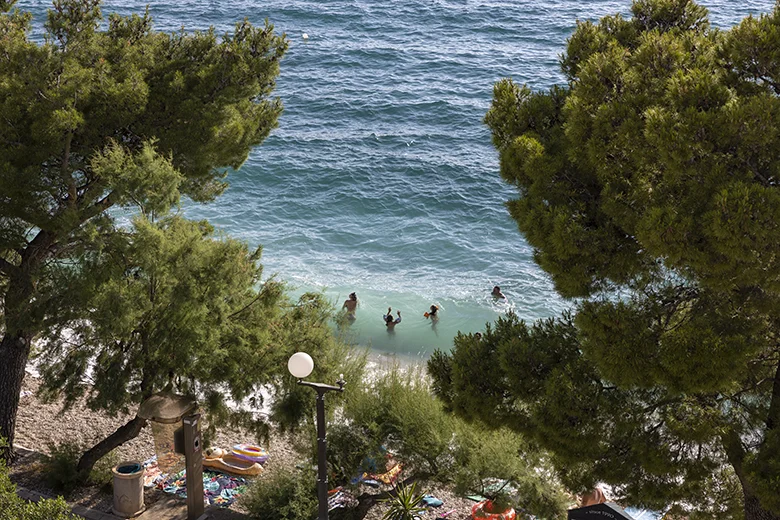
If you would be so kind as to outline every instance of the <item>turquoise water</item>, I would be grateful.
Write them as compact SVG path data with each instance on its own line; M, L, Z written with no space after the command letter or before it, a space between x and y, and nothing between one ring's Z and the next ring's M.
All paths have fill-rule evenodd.
M148 2L158 30L203 29L213 25L223 33L244 17L259 25L266 17L291 39L276 91L286 105L279 126L238 172L231 173L229 190L218 201L206 206L185 205L188 217L206 218L236 237L264 246L265 270L289 281L297 292L322 289L339 307L349 292L356 291L361 303L351 331L355 340L380 352L426 356L435 347L449 349L456 331L475 332L510 308L527 320L556 315L569 304L557 296L548 277L532 262L532 253L501 204L515 194L499 180L497 157L482 119L489 106L494 82L507 75L538 90L563 81L557 63L577 19L596 19L604 15L628 11L629 1L518 0L514 1L295 1L117 0L105 2L105 12L140 13ZM775 0L706 1L714 26L729 27L747 15L770 11ZM392 334L387 333L380 317L390 305L405 317ZM421 315L433 303L441 305L441 318L435 327ZM39 24L47 2L20 1L18 7L36 12ZM488 294L498 283L510 301L497 305Z

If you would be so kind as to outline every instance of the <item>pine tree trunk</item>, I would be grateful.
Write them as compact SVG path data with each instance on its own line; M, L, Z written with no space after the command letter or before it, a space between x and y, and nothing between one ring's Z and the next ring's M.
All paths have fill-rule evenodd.
M116 431L82 454L77 466L79 472L90 473L96 462L122 444L138 436L143 428L146 424L146 420L137 416L131 420L116 430Z
M745 520L780 520L780 516L762 507L757 497L756 496L745 493L745 502L744 506L745 512Z
M40 231L21 254L21 265L8 267L10 264L6 263L5 269L8 276L8 283L2 296L2 316L4 323L4 335L0 345L0 436L8 440L8 446L0 449L0 457L9 463L13 457L13 445L20 392L33 338L36 332L36 320L33 316L34 289L33 274L49 254L54 242L54 236L46 231Z
M0 437L7 439L7 446L0 449L0 457L7 462L11 462L13 457L13 445L15 433L16 419L21 388L31 344L31 338L20 334L16 335L7 332L0 343L0 394Z

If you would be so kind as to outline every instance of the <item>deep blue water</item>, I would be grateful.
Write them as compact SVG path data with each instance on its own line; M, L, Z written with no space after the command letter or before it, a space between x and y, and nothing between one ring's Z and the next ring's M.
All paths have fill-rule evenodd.
M527 320L555 315L568 305L556 295L549 279L532 261L532 252L501 204L515 194L499 180L497 156L482 120L490 104L493 83L506 76L540 90L563 81L557 62L577 19L594 19L618 12L629 13L629 1L584 0L452 1L302 1L114 0L105 2L104 12L141 13L148 1L158 31L205 29L213 24L222 33L243 17L259 25L267 18L291 40L276 91L286 106L278 127L241 169L229 175L230 189L216 202L206 206L185 205L188 216L207 219L236 237L264 246L265 270L289 281L297 293L311 289L324 290L339 306L349 292L356 290L361 302L352 331L358 341L380 352L429 353L434 347L449 348L457 331L475 332L510 308ZM729 27L747 15L771 11L775 0L716 0L704 2L714 26ZM392 335L387 333L380 317L389 304L405 316ZM35 12L38 32L48 2L20 1L18 7ZM421 316L432 302L441 305L441 318L435 328ZM509 297L509 304L495 304L487 293L497 283Z

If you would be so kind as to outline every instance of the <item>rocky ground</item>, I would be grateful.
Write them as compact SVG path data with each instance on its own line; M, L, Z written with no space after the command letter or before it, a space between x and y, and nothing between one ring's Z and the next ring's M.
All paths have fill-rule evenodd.
M41 382L29 373L24 379L17 421L15 444L47 455L52 444L74 442L84 446L90 446L111 433L135 416L123 413L113 417L87 409L83 399L66 411L62 411L62 400L44 404L36 395ZM11 469L11 477L18 485L43 493L53 495L58 494L46 485L42 470L42 457L38 454L31 454L20 459ZM464 520L469 518L473 501L455 496L451 490L437 486L422 486L423 490L445 501L443 506L429 512L424 518L432 520L439 514L454 510L446 519L451 520ZM300 456L295 452L291 437L274 433L266 447L270 455L264 475L270 475L278 467L293 467L301 462ZM112 502L111 490L93 486L78 489L65 497L69 502L110 513ZM154 446L150 428L146 427L137 438L116 449L118 459L143 461L154 455ZM240 442L253 442L247 433L239 430L221 429L212 440L211 446L229 447ZM162 496L162 492L155 489L146 489L145 501L148 507ZM374 507L367 515L366 520L380 520L386 506L381 504ZM239 500L230 507L244 513Z

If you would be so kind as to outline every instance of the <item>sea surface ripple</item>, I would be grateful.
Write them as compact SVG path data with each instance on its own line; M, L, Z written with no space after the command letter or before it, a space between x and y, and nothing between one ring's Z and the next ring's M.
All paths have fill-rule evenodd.
M355 340L380 352L425 355L437 347L449 349L456 331L475 332L509 309L528 320L554 316L570 305L555 294L550 278L533 263L532 253L502 204L516 194L499 179L497 155L482 120L490 104L494 82L506 76L539 90L564 81L557 62L577 21L620 12L628 16L629 1L588 0L446 1L439 0L339 1L107 0L104 12L141 13L148 3L158 31L203 30L212 25L222 34L243 18L260 25L267 17L291 42L282 64L277 93L286 107L278 127L240 170L229 174L230 188L217 202L207 205L184 204L190 218L205 218L232 235L264 248L265 272L289 281L296 291L322 290L339 305L350 291L357 291L361 304L351 331ZM771 11L775 0L705 1L713 25L728 28L749 14ZM389 335L380 318L389 305L403 311L404 321ZM34 12L38 37L48 2L23 0L16 7ZM421 314L434 302L442 307L440 322L433 327ZM487 295L494 284L501 285L510 302L497 304Z

